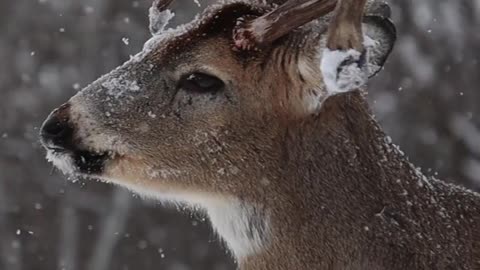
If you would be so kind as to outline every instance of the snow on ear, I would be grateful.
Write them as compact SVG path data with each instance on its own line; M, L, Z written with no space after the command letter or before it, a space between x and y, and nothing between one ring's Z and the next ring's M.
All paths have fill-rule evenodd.
M329 95L347 92L355 90L364 85L367 81L381 70L393 47L396 37L396 31L392 22L387 18L379 16L365 16L363 24L364 42L365 51L361 52L352 49L345 51L324 49L322 54L320 68L322 72L324 84Z
M150 9L149 10L149 23L150 21L149 29L152 35L157 35L161 33L169 22L174 16L175 14L168 9L162 9L158 7L158 0L154 2L154 3Z

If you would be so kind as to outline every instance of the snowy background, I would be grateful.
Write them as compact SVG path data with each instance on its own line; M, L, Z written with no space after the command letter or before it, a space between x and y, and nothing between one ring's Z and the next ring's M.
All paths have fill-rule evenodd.
M234 269L234 264L202 217L165 208L152 201L144 201L123 190L97 182L77 183L68 182L58 173L51 173L51 167L45 160L37 136L39 126L50 111L62 103L79 89L121 63L140 50L145 40L149 37L147 15L151 0L1 0L0 5L0 270L50 270L54 269L77 270L139 270L164 269L169 270L206 269L211 270ZM426 173L479 190L480 180L480 0L391 0L399 37L394 52L384 71L370 85L370 100L376 115L392 138ZM198 9L194 2L183 0L173 5L177 14L174 24L190 20Z

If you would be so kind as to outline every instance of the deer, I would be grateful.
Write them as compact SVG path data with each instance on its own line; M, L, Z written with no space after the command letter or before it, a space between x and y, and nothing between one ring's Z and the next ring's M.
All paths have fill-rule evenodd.
M385 133L375 118L367 102L366 82L382 69L395 43L396 33L388 4L374 0L332 0L228 1L209 6L199 17L188 24L177 28L165 28L173 14L168 8L173 0L155 0L150 11L150 29L152 36L139 53L114 70L87 86L50 114L40 129L40 139L47 152L47 159L67 175L103 181L124 187L145 197L186 205L194 211L205 211L215 232L225 243L241 270L344 269L480 269L480 196L476 192L423 175Z

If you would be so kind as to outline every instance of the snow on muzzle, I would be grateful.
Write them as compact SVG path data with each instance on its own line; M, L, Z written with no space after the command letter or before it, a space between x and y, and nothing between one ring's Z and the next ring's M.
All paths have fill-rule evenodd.
M40 141L47 151L47 159L65 173L70 174L76 173L89 174L101 174L104 168L105 163L111 155L109 152L100 152L83 149L79 146L79 140L75 138L76 129L74 124L71 120L70 113L70 103L66 103L53 111L47 118L40 129Z

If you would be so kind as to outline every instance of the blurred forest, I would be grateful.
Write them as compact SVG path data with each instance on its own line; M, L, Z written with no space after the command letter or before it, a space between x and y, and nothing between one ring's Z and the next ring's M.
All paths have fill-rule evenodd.
M159 269L171 270L206 269L211 270L234 269L234 263L203 217L181 212L138 197L122 189L95 182L73 183L52 169L45 159L37 137L39 127L49 112L90 82L123 62L140 50L149 36L147 14L151 0L1 0L0 8L0 270L49 270L54 269L77 270L136 270ZM396 47L383 72L370 83L370 101L379 120L393 139L411 159L428 174L478 190L480 184L480 0L390 0L398 33ZM176 2L173 7L177 15L172 24L188 22L200 9L193 0ZM202 8L213 1L201 1Z

